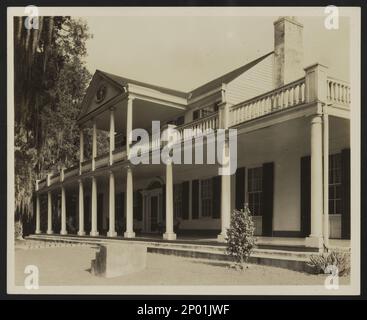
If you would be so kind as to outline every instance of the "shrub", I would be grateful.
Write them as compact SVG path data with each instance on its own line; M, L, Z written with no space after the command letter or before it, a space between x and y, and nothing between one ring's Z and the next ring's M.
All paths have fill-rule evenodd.
M326 252L319 255L311 255L308 265L312 267L315 273L320 274L330 273L330 266L336 266L338 270L338 276L348 275L350 272L350 254L347 252L343 252L332 250L333 251Z
M230 227L227 231L227 238L226 236L227 246L226 251L228 255L230 255L236 264L240 269L243 269L243 264L247 262L255 245L255 240L254 233L255 229L253 220L252 219L250 211L247 205L243 209L239 210L235 209L232 214L231 217Z

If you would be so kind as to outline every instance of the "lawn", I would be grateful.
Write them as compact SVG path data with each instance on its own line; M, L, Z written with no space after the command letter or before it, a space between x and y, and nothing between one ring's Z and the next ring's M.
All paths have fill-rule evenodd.
M229 263L209 260L196 259L149 253L147 255L147 266L145 270L130 275L107 279L95 276L90 273L91 260L94 258L97 247L89 245L64 245L47 247L43 246L29 249L24 243L16 245L15 256L15 279L16 285L23 285L25 276L24 270L26 265L36 265L39 270L39 286L46 285L164 285L320 285L324 284L325 275L314 275L273 267L249 264L249 268L242 272L229 267ZM341 277L339 284L349 284L349 277Z

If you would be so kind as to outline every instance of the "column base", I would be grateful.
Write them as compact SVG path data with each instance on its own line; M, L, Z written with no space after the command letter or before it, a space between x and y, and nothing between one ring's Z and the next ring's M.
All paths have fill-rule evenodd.
M310 235L309 237L306 237L305 242L305 246L307 247L320 249L318 250L321 251L323 250L323 237L321 236Z
M124 233L124 237L127 238L134 238L135 236L135 232L131 231L127 231Z
M41 234L42 233L41 230L37 230L36 229L35 234Z
M177 237L175 233L164 233L163 235L163 239L168 240L176 240Z
M86 235L85 231L78 231L78 233L76 233L80 236L82 236Z
M116 237L117 236L117 232L115 231L108 231L107 236L110 237Z
M224 242L222 243L226 242L226 237L227 237L226 233L224 234L225 233L220 233L217 237L217 241L220 242Z
M53 230L47 230L47 232L45 233L49 234L53 234L54 233Z
M66 235L69 233L65 230L61 230L60 233L62 235Z
M99 234L99 232L97 231L91 231L89 235L92 236L98 236Z

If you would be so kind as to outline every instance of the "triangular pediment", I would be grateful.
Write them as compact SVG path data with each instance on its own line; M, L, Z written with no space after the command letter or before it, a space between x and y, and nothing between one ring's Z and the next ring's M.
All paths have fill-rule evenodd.
M97 70L93 76L81 105L81 111L79 115L78 120L82 119L85 116L104 105L118 96L125 92L125 90L123 86L110 79L101 72Z

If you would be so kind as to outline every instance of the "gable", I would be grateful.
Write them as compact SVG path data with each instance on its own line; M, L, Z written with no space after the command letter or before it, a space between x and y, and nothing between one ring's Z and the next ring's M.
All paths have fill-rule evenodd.
M124 86L121 86L99 72L97 71L93 76L91 81L87 90L81 106L81 111L79 115L78 120L82 118L86 115L92 112L113 99L118 96L125 92Z

